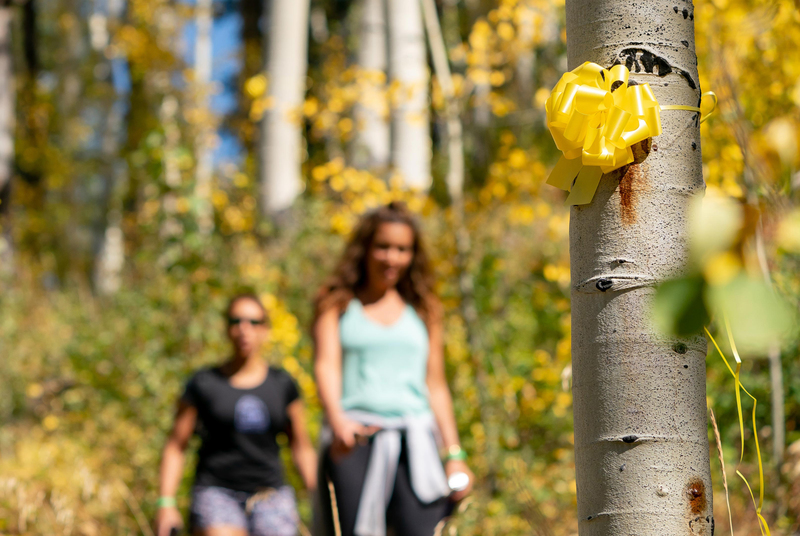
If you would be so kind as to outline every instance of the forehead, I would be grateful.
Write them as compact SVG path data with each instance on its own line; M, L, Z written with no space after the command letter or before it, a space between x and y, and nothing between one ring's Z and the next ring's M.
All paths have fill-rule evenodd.
M400 245L409 247L414 245L414 231L408 224L400 222L384 222L379 225L374 236L374 242L384 244Z
M245 315L249 318L262 318L264 314L261 308L254 300L247 298L242 298L234 302L230 309L230 313L232 316Z

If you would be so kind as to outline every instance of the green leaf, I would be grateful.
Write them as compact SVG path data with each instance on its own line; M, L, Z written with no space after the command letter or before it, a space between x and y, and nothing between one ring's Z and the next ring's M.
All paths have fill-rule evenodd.
M659 286L656 294L653 314L656 327L669 336L683 337L697 334L710 319L703 298L703 293L705 285L703 278L698 275L694 275L668 281Z
M706 292L706 300L709 307L719 319L727 318L730 324L735 343L742 354L759 355L765 354L771 345L783 345L796 335L797 314L786 302L772 291L765 282L742 275L724 286L708 286Z

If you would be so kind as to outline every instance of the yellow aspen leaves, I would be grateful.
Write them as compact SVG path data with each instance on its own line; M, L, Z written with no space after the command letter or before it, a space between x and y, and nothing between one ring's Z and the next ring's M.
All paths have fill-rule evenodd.
M266 76L263 74L259 74L250 78L245 82L244 87L246 93L251 99L256 99L262 96L266 93L268 86L268 82Z

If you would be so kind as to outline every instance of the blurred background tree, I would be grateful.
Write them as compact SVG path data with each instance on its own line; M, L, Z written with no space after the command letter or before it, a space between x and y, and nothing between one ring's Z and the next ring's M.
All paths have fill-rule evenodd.
M275 324L272 358L297 378L312 408L313 434L319 425L308 332L311 297L337 256L344 238L361 212L392 199L405 199L424 222L446 311L447 366L462 437L479 481L473 499L451 524L460 535L569 534L577 533L571 406L568 217L562 193L542 184L559 155L544 125L544 101L567 66L563 2L539 0L436 0L435 7L451 76L433 64L429 16L403 2L312 0L297 24L294 67L307 60L307 71L290 80L272 60L275 14L303 2L243 0L23 0L0 2L0 168L3 277L0 308L0 534L146 534L155 507L158 454L180 389L192 368L222 360L225 347L221 310L230 293L250 286L263 296ZM711 190L737 199L745 215L759 215L759 241L746 216L713 273L766 268L775 291L796 305L800 296L799 168L800 64L782 52L800 47L800 16L792 0L704 0L679 16L695 19L701 85L720 94L720 111L703 124L703 175ZM787 455L763 453L770 467L766 512L776 534L794 534L800 506L796 489L800 463L800 399L796 342L777 354L785 398L770 401L769 359L755 354L744 362L743 381L758 398L759 430L744 430L768 442L777 435L769 413L778 403L785 407ZM738 453L739 432L732 383L717 356L708 358L708 401L717 414L728 464ZM741 483L730 480L736 530L756 531L755 515ZM463 125L464 179L461 189L448 188L448 174L456 162L449 145L453 120ZM268 154L268 123L276 118L296 133L297 147ZM287 115L278 116L280 81L301 97ZM291 193L272 217L267 183ZM728 530L725 502L715 502L717 530ZM740 470L754 476L752 449ZM279 164L297 172L267 176ZM310 504L301 493L302 515L308 520ZM719 467L712 464L714 485L720 490ZM179 502L187 506L188 479Z

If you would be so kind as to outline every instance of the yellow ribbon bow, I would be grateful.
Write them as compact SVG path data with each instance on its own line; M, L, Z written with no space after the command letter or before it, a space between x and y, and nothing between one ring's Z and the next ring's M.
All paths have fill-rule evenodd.
M632 145L661 133L660 108L649 84L628 85L629 71L624 65L615 65L610 70L593 63L588 62L563 75L546 102L547 123L556 144L563 154L546 183L571 192L566 201L570 206L591 203L602 174L633 162Z

